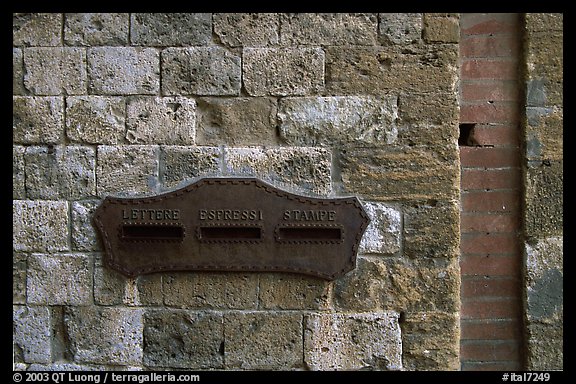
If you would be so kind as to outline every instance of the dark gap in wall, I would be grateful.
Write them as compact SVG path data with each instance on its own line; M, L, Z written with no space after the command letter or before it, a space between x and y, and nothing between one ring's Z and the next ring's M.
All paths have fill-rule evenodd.
M479 144L474 137L474 129L477 123L463 123L459 125L459 131L458 146L479 146Z

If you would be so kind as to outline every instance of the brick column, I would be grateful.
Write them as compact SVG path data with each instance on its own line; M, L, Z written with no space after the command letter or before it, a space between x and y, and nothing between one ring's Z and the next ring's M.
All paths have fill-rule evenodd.
M519 243L521 216L521 177L519 141L520 133L520 94L519 67L521 27L519 14L461 14L461 56L460 111L461 129L460 144L461 174L461 272L462 276L461 297L461 370L522 370L522 338L521 253Z

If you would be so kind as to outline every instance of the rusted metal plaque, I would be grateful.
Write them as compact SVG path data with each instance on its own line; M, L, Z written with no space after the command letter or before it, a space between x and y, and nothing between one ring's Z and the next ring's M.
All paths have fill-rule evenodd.
M357 248L370 220L356 197L334 198L311 198L283 191L255 178L204 178L181 189L156 196L140 198L123 198L107 197L95 211L94 221L101 234L106 253L105 264L129 276L162 271L268 271L300 273L332 280L355 268Z

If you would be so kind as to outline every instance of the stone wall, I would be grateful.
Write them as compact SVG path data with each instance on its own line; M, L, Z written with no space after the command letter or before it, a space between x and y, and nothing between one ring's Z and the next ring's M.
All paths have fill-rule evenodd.
M457 95L459 26L457 14L13 14L13 332L16 369L132 369L417 370L459 370L459 211L458 102ZM358 195L372 220L361 245L356 270L333 282L295 275L275 273L159 273L129 279L102 265L102 247L90 220L94 209L105 196L144 196L183 186L201 176L239 176L256 176L281 188L314 196Z
M525 313L527 348L527 368L533 370L563 369L563 91L563 14L526 14L524 50L526 56L525 61L526 100L524 128L525 132L525 178L524 220L525 242Z

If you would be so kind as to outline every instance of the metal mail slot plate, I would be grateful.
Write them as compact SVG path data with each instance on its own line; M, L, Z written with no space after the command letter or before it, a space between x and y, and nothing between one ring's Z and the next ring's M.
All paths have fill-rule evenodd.
M332 280L355 268L357 249L370 220L356 197L332 198L313 198L286 192L255 178L203 178L181 189L151 197L135 198L106 197L96 210L93 218L104 244L106 265L128 276L164 271L267 271L299 273Z

